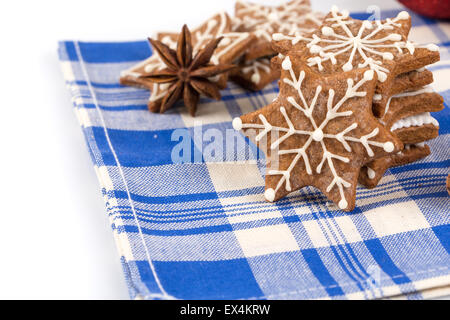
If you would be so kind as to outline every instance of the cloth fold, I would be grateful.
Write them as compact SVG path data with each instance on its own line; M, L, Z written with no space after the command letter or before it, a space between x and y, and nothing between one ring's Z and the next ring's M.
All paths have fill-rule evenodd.
M415 41L429 43L431 34L441 49L442 62L428 68L434 72L434 89L444 96L446 109L433 115L440 123L440 136L429 143L433 154L421 162L389 170L376 189L369 190L362 187L358 189L356 209L350 213L342 212L328 202L317 189L306 188L274 204L264 201L264 161L250 142L232 129L231 122L233 118L265 106L277 96L276 82L259 93L249 93L230 83L230 87L222 92L223 101L201 100L197 117L192 119L181 105L163 115L147 112L148 91L120 86L118 80L121 72L150 56L151 50L146 41L107 43L68 41L59 43L59 53L64 76L73 97L74 109L84 134L100 183L132 299L352 299L401 298L416 299L434 297L448 293L450 285L450 201L445 184L450 165L450 83L450 24L436 22L413 15ZM223 153L219 155L210 153L212 144ZM190 163L175 161L181 157L192 159ZM397 12L385 12L383 16L395 16ZM226 143L233 140L232 148Z

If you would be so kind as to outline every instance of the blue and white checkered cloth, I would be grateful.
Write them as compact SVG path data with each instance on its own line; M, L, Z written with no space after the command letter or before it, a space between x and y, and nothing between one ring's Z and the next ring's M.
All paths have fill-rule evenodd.
M376 189L358 188L356 211L348 213L337 210L316 189L306 188L275 204L264 202L264 167L261 161L253 161L250 155L225 162L207 162L200 156L198 162L187 164L173 164L170 153L178 141L172 141L172 135L176 129L187 129L193 140L192 153L201 156L205 142L195 136L200 120L204 130L213 128L223 132L231 127L231 119L264 106L277 95L275 83L259 93L249 93L231 84L223 93L223 101L203 99L196 119L191 118L182 107L162 115L148 112L146 105L150 92L118 85L119 74L152 54L147 41L107 43L69 41L60 43L59 54L65 77L72 94L76 114L80 122L99 179L132 298L163 299L363 299L395 297L414 299L439 296L450 292L450 200L445 185L450 165L450 40L450 24L428 20L413 14L412 39L419 42L434 42L440 45L442 61L431 67L435 77L434 89L445 97L446 109L433 116L440 121L440 137L431 142L432 155L421 162L389 170ZM236 135L242 144L249 143L243 136ZM389 11L382 16L394 16L398 13ZM354 17L360 18L366 15L355 13Z

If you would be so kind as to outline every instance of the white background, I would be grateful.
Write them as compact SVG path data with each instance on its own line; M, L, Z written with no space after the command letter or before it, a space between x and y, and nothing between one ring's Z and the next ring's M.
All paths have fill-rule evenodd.
M0 129L1 153L0 162L0 299L128 299L128 294L100 191L81 131L72 110L72 105L60 71L56 52L58 40L72 39L87 40L128 40L143 39L159 30L178 30L185 22L194 27L221 9L233 13L234 0L135 0L119 1L113 0L31 1L3 1L0 10L0 89L1 112ZM312 0L314 8L327 12L333 3L352 10L365 10L368 4L376 4L384 9L392 7L393 1L364 1ZM260 3L279 3L280 1L265 0Z

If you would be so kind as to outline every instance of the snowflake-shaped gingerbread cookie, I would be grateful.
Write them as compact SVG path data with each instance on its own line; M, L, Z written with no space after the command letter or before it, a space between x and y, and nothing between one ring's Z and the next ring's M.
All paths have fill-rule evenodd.
M405 11L400 12L395 18L383 20L367 20L363 21L350 18L348 11L341 11L334 5L331 12L325 17L324 22L318 30L310 35L289 35L278 33L273 35L274 45L280 53L295 52L303 56L308 65L320 72L328 74L349 71L354 69L367 67L376 72L380 83L390 83L389 79L393 79L398 74L419 68L424 65L424 61L432 61L440 49L435 45L419 45L407 40L411 25L410 15Z
M402 143L380 124L371 112L371 105L377 79L374 71L367 68L325 77L314 72L300 60L288 55L283 59L280 84L280 94L274 102L262 109L233 120L233 128L242 131L257 142L265 141L267 145L266 152L269 160L266 175L266 185L265 198L269 201L275 201L294 191L306 186L316 186L342 209L349 211L354 208L357 182L361 167L373 159L397 152L402 148Z

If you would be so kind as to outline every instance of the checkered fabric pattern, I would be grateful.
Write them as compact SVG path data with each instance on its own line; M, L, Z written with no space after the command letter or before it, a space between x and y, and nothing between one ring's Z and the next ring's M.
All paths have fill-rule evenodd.
M444 186L450 165L450 81L450 24L436 22L413 15L412 39L419 42L434 42L440 46L442 61L430 68L435 74L434 89L445 97L446 109L433 116L440 121L441 136L430 143L433 154L424 161L389 170L377 188L370 190L359 187L355 212L346 213L331 205L315 188L305 188L276 203L264 202L264 160L257 160L255 147L239 133L225 140L235 140L237 147L228 153L225 161L207 161L209 137L201 135L209 129L225 134L232 132L231 119L264 106L277 95L276 82L259 93L249 93L231 84L223 93L223 101L201 100L197 117L192 119L181 105L163 115L147 112L148 91L120 86L118 80L121 72L149 56L152 52L146 41L111 43L98 43L71 41L61 42L59 49L61 64L73 98L74 110L79 120L98 176L132 298L157 299L348 299L399 298L418 299L450 293L450 199ZM171 154L186 133L194 161L188 164L173 164ZM383 12L383 16L395 16L398 11ZM367 18L366 14L354 13L355 18Z

